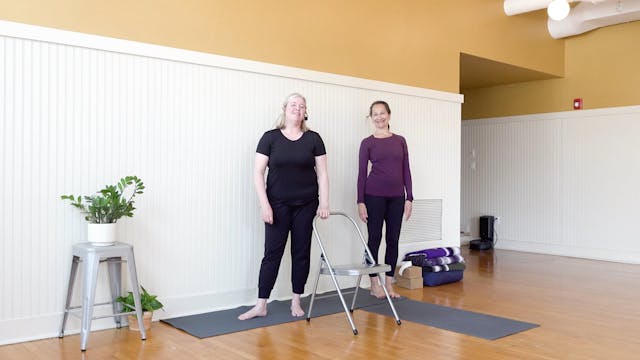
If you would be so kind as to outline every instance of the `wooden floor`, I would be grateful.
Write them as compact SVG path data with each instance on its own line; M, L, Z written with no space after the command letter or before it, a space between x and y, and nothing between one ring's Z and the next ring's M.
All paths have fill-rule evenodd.
M398 327L391 318L356 310L354 317L359 330L359 336L353 336L343 313L313 319L310 323L302 321L204 339L198 339L162 323L155 322L146 342L139 341L139 335L126 329L97 331L90 333L88 350L83 354L79 349L79 336L68 336L63 339L49 339L0 347L0 359L309 359L614 359L640 359L640 265L633 265L497 250L490 252L471 252L463 248L468 267L462 282L437 287L412 290L399 289L402 295L418 300L540 324L540 327L493 341L473 337L405 321Z

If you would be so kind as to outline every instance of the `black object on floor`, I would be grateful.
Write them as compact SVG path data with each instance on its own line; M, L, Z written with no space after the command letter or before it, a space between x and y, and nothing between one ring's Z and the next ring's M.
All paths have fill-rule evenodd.
M394 304L402 321L409 321L473 336L493 340L539 326L540 325L524 322L422 302L402 298L394 300ZM307 317L293 317L290 313L290 301L273 301L269 303L267 316L243 321L238 320L237 316L250 309L251 305L225 310L161 320L198 338L203 338L296 321L302 321ZM377 299L370 295L368 290L363 289L359 291L356 309L393 317L386 299ZM335 294L336 291L324 294L315 300L311 323L315 317L339 313L345 315L338 296L325 296ZM346 318L336 323L336 330L343 329L347 334L349 327ZM302 299L303 308L307 311L310 295ZM345 294L345 300L349 306L351 302L352 294ZM343 294L353 290L344 288Z
M493 249L493 240L489 240L478 239L474 240L471 240L469 246L470 250L489 250Z

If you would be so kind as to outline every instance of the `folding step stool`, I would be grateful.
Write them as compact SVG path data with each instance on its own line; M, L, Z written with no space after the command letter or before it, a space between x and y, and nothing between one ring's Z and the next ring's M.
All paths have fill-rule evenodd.
M329 216L339 215L347 218L354 226L359 236L361 243L364 248L364 258L362 264L332 265L328 257L324 246L316 227L317 215L313 221L313 232L321 250L320 263L319 271L315 280L314 287L307 315L307 321L310 321L312 311L320 275L330 275L350 324L354 335L358 334L351 314L354 309L361 280L363 275L377 274L381 284L384 284L384 274L391 270L391 266L386 264L376 264L362 233L354 220L344 212L335 212L331 211ZM351 307L347 307L344 297L337 280L336 276L358 276ZM385 286L382 285L387 300L390 306L397 324L400 325L401 323L391 298Z

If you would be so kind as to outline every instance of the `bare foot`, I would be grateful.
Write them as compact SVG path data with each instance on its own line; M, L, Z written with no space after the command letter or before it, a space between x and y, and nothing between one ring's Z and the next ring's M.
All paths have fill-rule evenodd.
M390 297L393 298L399 298L402 296L396 292L395 291L392 284L389 281L385 286Z
M379 278L370 278L371 282L370 294L375 297L379 299L382 299L386 297L386 296L382 287L379 282Z
M396 292L395 291L393 285L394 278L390 276L386 276L385 281L385 286L390 297L393 298L399 298L402 296Z
M305 316L304 315L305 313L300 304L300 294L294 294L291 303L291 312L292 316L297 317Z
M238 316L239 321L240 320L246 320L251 319L255 317L263 317L267 315L267 306L266 299L258 299L258 303L251 309L244 313Z

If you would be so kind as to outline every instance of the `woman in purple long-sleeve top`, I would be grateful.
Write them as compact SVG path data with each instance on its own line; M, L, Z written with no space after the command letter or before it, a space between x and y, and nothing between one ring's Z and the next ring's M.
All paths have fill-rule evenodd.
M391 111L388 104L383 101L375 101L370 107L369 116L372 120L375 127L374 134L362 140L359 153L359 166L357 190L357 200L360 219L367 224L368 232L368 245L374 256L374 260L378 263L378 253L381 242L383 223L386 223L385 240L386 244L385 263L391 265L391 271L386 273L385 285L390 295L396 298L401 296L393 290L392 283L398 256L398 245L403 213L407 221L411 215L413 196L407 145L404 137L391 132L389 125ZM371 275L371 294L379 298L385 297L384 291L376 275ZM371 171L367 174L368 162L372 164Z

